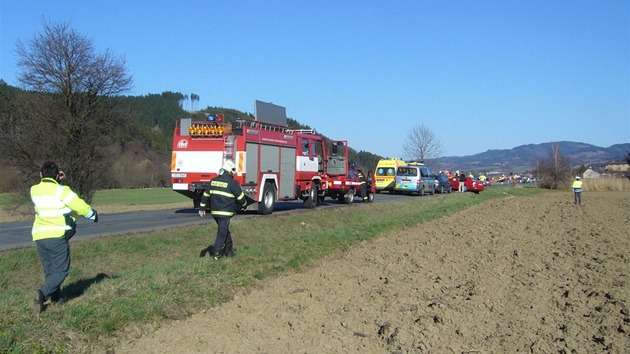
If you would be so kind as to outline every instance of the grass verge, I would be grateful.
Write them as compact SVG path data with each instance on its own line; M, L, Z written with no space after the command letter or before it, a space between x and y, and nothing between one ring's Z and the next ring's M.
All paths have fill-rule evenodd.
M311 211L233 219L231 226L238 257L216 261L203 256L205 248L213 242L217 227L209 217L207 225L186 227L156 232L84 240L72 242L72 262L71 273L63 285L65 305L51 305L40 315L32 314L31 295L44 278L35 248L0 251L0 353L48 353L91 352L97 349L112 348L117 344L117 338L142 334L170 321L184 318L230 300L234 294L259 285L261 280L290 271L297 271L333 253L346 250L355 243L379 237L384 233L415 226L492 199L538 194L540 190L520 188L491 188L479 194L459 193L438 198L410 197L391 202L348 205Z

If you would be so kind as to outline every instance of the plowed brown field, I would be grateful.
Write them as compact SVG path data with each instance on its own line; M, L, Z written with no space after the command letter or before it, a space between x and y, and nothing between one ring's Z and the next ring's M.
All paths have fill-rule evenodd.
M123 343L114 353L489 353L630 353L630 318L628 276L630 269L630 192L584 192L582 206L574 206L571 193L549 193L533 198L514 198L488 202L452 216L358 245L345 254L323 260L316 266L301 273L270 280L264 287L236 297L233 301L182 321L171 323L147 336Z

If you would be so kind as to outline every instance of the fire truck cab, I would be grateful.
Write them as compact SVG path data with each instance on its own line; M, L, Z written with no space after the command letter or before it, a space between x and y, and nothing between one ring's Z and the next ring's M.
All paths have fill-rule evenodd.
M348 161L348 146L347 141L331 141L329 150L330 154L327 160L326 170L328 178L328 186L326 195L343 203L348 204L353 203L355 195L360 195L361 179L359 176L359 172L363 175L366 185L367 201L371 203L374 199L375 187L373 181L373 172L371 171L366 175L352 163Z

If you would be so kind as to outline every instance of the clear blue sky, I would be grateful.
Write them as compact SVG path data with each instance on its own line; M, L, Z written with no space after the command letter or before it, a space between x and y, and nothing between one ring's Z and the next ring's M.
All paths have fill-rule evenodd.
M352 147L385 156L403 156L402 145L409 127L424 123L439 137L448 156L466 156L492 149L509 149L520 145L562 141L582 142L604 147L630 141L630 2L626 0L594 1L587 0L443 1L405 0L239 1L119 1L36 1L1 1L0 78L17 87L15 40L27 41L42 30L42 21L69 22L72 28L93 39L98 52L108 49L124 57L135 82L131 96L172 91L200 95L199 108L218 106L253 112L254 99L286 106L288 116L311 126L332 139L347 139Z

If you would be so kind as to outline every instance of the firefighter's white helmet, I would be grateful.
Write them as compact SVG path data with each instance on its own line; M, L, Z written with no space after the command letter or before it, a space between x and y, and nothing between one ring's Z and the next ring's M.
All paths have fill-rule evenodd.
M236 171L236 166L234 162L231 160L229 159L225 160L225 161L222 166L222 170L229 173L230 175L234 175L234 174Z

